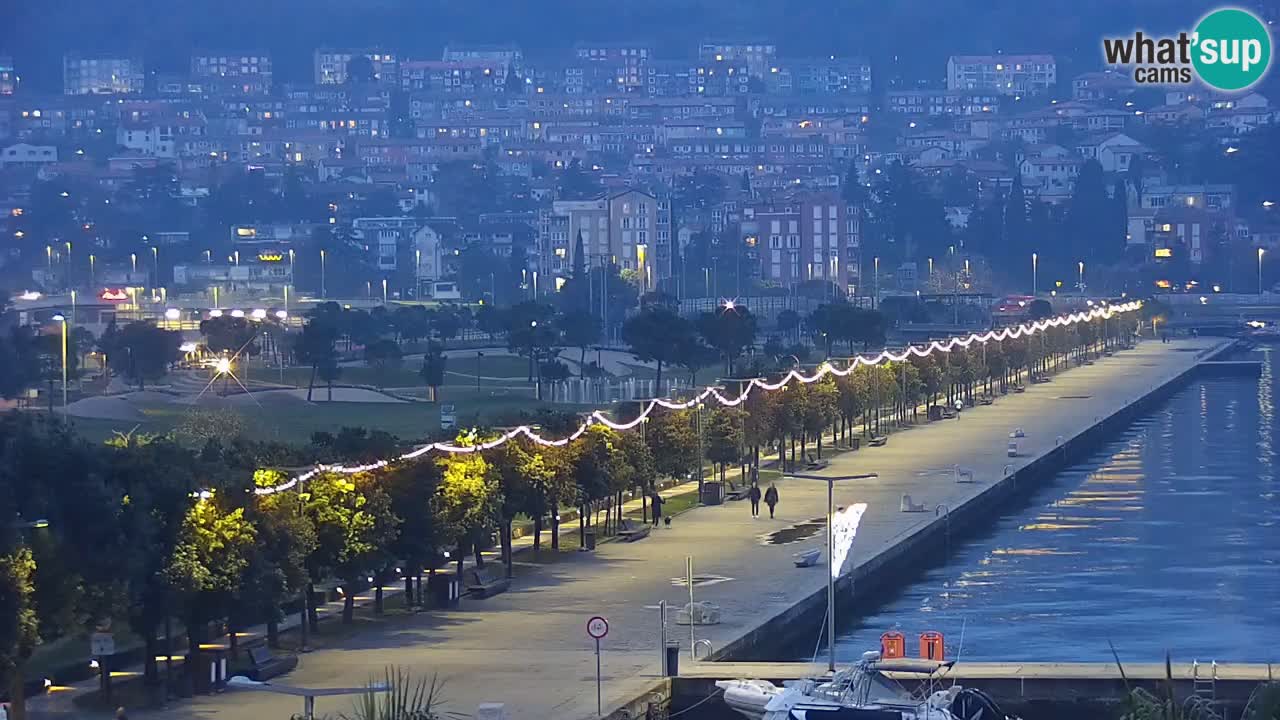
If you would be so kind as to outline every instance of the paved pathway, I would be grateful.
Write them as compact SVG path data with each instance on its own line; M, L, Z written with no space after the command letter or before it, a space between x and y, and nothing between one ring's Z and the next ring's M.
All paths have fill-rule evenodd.
M720 648L824 586L822 568L794 569L790 554L810 544L763 545L762 535L825 514L825 483L795 480L780 483L779 519L751 519L746 503L696 509L677 518L672 526L636 543L609 543L594 553L570 554L551 566L518 564L512 591L486 600L467 600L456 610L425 613L350 639L343 646L306 655L288 682L304 686L349 685L382 673L384 666L394 664L445 678L450 709L471 714L479 702L505 702L511 720L594 717L594 656L584 623L597 613L610 619L611 631L604 643L605 705L635 697L649 686L659 671L656 604L662 599L675 606L685 601L688 591L672 582L683 574L686 555L693 555L696 573L723 577L722 581L696 587L696 597L722 606L723 623L697 631ZM1187 370L1217 340L1187 339L1165 344L1149 342L1132 351L1060 374L1051 382L1000 399L995 405L966 410L958 420L932 423L894 434L887 446L837 456L825 472L839 474L874 471L880 478L836 485L836 503L869 502L852 561L861 565L936 519L930 514L900 514L899 499L907 491L919 502L957 507L989 487L1011 460L1004 455L1008 431L1017 425L1027 430L1017 467L1054 448L1057 436L1073 437L1151 388ZM153 715L168 718L284 718L297 711L295 699L263 693L231 692L204 698ZM976 484L954 484L950 469L955 464L975 470ZM320 701L318 713L349 711L347 700ZM687 664L688 629L671 626L674 637L684 638Z

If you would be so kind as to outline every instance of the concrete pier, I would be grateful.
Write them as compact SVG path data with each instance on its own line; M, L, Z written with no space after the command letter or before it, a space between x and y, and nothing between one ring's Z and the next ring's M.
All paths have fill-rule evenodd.
M674 610L689 600L683 581L686 556L693 556L695 600L718 604L723 619L716 625L695 627L691 638L709 643L715 657L741 659L779 655L783 648L803 648L803 657L813 653L825 602L823 567L794 568L792 553L821 544L821 536L779 546L762 541L770 533L821 518L826 512L826 483L796 480L779 483L778 518L752 518L746 502L694 509L639 542L604 544L596 552L568 554L551 564L519 563L511 592L481 600L467 600L456 610L430 612L354 635L337 648L307 654L286 682L304 687L359 684L394 664L445 680L446 709L472 714L480 702L503 702L511 720L577 719L596 716L594 645L585 628L593 614L607 617L611 629L601 644L605 714L626 704L635 718L650 695L670 685L659 677L658 603L665 600L671 609L667 636L682 643L681 672L727 667L690 661L690 628L676 625ZM851 597L869 599L876 586L912 576L922 564L946 557L948 538L990 522L1009 500L1025 492L1173 392L1197 367L1229 344L1217 339L1187 338L1168 343L1150 342L1054 376L1052 381L998 399L994 405L965 410L958 419L928 423L891 435L887 445L834 456L824 472L836 475L877 472L877 479L836 484L836 503L869 503L850 562L852 570L840 583L837 606L845 613ZM293 699L265 693L231 692L168 708L157 718L287 717L296 710ZM1025 429L1018 458L1006 457L1007 433L1016 426ZM903 513L898 509L904 492L928 507L928 513ZM316 711L333 714L350 711L349 701L331 700ZM955 482L956 465L973 472L973 483Z

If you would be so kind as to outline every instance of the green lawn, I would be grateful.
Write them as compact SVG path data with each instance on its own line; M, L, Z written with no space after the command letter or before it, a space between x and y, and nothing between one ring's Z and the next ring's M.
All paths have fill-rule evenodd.
M422 363L417 357L403 361L400 367L381 370L366 366L343 366L337 382L343 384L364 385L378 387L410 387L421 386L423 382L419 372ZM478 359L481 378L499 378L499 380L483 380L482 384L512 385L526 383L528 375L528 363L527 359L511 356L485 356ZM306 387L310 381L311 367L297 367L285 368L282 372L277 369L259 370L256 366L250 376L269 382L279 382L296 387ZM445 379L446 385L473 384L477 368L477 357L448 357Z
M231 409L246 421L249 436L264 440L299 443L308 442L312 433L318 431L335 432L344 426L359 426L387 431L405 440L422 439L439 430L439 403L382 403L324 402L325 390L317 386L311 405L299 400L282 401L278 398L262 397L262 406L242 402L216 401L199 406ZM466 426L517 410L532 410L544 405L525 393L484 390L478 396L473 388L459 387L441 390L441 403L456 405L458 425ZM140 432L160 433L176 427L190 411L190 406L153 403L139 405L146 418L143 422L94 419L74 419L74 426L80 433L93 440L107 439L114 431L127 432L138 424ZM573 406L556 406L570 411Z

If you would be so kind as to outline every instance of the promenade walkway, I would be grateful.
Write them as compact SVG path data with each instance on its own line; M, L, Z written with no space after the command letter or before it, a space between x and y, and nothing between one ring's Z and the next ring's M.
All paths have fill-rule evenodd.
M752 519L746 502L695 509L641 542L604 544L594 553L571 554L548 566L518 562L512 591L486 600L465 600L457 610L423 613L351 638L338 647L307 654L287 683L315 687L358 684L393 664L445 679L448 709L471 714L479 702L504 702L511 720L575 719L595 716L593 645L584 628L588 618L599 613L610 620L610 633L603 643L605 708L643 693L657 675L659 665L657 603L665 599L673 608L688 600L682 580L686 556L693 556L695 573L709 578L695 585L696 597L722 606L723 623L697 631L719 649L825 586L822 568L793 568L791 554L820 540L782 546L761 543L766 533L825 515L825 483L795 480L779 483L778 519ZM998 480L1007 463L1019 467L1054 449L1060 436L1067 440L1193 366L1199 355L1222 341L1191 338L1164 344L1154 342L1057 375L1053 381L964 412L959 419L925 424L894 435L886 446L835 456L825 472L835 475L876 471L879 478L836 485L836 503L869 503L851 563L863 564L936 519L932 513L899 513L900 495L910 493L916 501L956 509ZM198 718L286 718L298 710L296 697L237 691L201 698L154 713L131 712L131 717ZM1026 432L1020 458L1005 457L1008 430L1021 426ZM316 711L334 714L351 709L348 699L321 700ZM956 484L951 469L956 464L974 471L976 484ZM688 664L688 628L670 624L670 633L685 642L684 663Z

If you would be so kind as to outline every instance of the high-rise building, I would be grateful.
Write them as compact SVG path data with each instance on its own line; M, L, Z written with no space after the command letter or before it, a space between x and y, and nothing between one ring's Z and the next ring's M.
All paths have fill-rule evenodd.
M333 49L323 48L316 50L313 56L314 83L318 85L340 85L348 82L348 67L353 58L362 56L368 58L372 66L374 82L379 85L394 87L398 80L398 59L396 54L378 49Z
M138 93L143 91L145 78L142 59L138 57L85 56L77 53L64 55L63 65L64 85L64 93L68 95Z
M0 56L0 95L11 95L17 90L18 80L13 61L12 56Z
M659 281L669 276L669 211L666 204L654 195L635 189L626 189L590 200L555 200L550 210L543 210L539 218L540 266L553 278L566 279L572 275L578 238L581 235L586 267L602 267L612 263L624 271L634 272L643 291L653 289ZM557 289L562 281L556 280Z
M954 91L993 91L1008 95L1021 94L1031 94L1051 89L1056 83L1056 61L1052 55L1034 54L1021 55L950 56L947 65L947 89Z
M236 95L265 95L271 92L273 74L271 56L262 52L203 52L193 54L191 58L191 78L203 87L205 93L215 96Z

